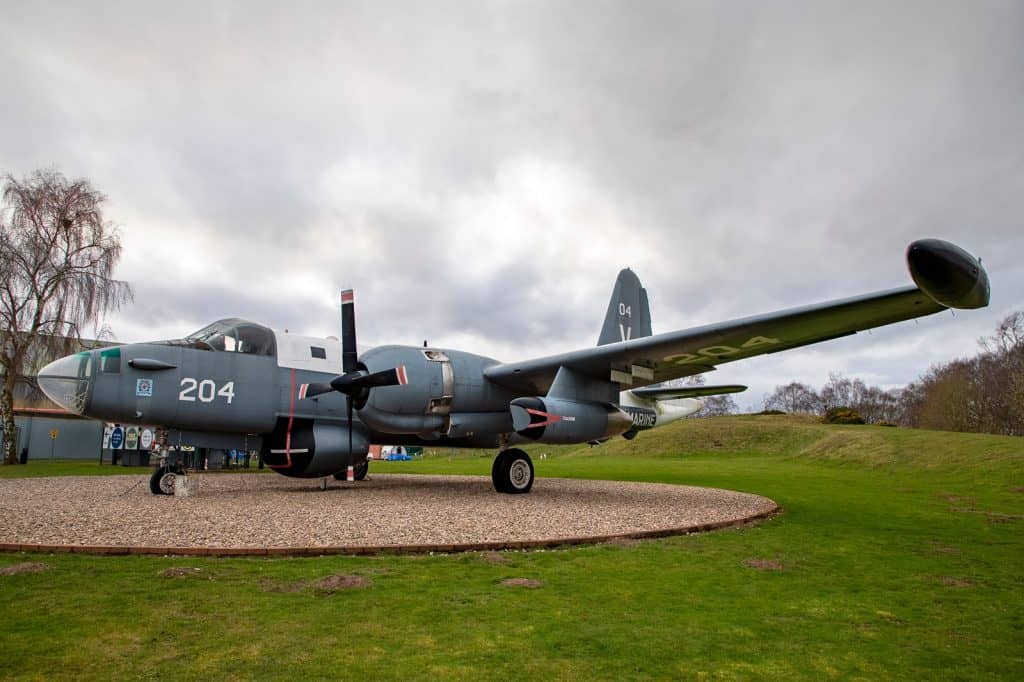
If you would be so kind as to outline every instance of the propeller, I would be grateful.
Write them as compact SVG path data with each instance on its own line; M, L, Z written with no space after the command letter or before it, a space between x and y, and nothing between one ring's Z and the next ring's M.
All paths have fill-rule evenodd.
M305 384L300 387L299 399L315 397L333 391L338 391L350 397L357 397L366 389L396 385L404 385L408 383L405 367L401 366L369 374L364 370L357 370L337 376L328 383L315 383Z
M353 290L341 291L342 355L342 368L344 373L335 377L328 383L314 383L300 385L298 399L310 398L333 391L343 393L346 397L346 412L349 425L349 453L352 453L352 438L353 400L358 397L365 397L372 388L409 384L405 366L401 366L371 373L364 369L359 369L356 339Z

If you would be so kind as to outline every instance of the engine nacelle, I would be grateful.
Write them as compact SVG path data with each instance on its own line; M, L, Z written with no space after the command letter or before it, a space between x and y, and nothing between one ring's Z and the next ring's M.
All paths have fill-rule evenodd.
M485 368L496 363L493 359L459 351L403 346L379 346L360 356L360 364L371 373L393 367L404 367L408 381L406 385L378 387L354 403L360 420L375 432L394 434L413 434L425 436L447 434L453 437L468 437L477 429L494 429L496 419L499 427L508 421L507 405L516 396L498 386L482 380Z
M586 402L553 398L528 397L514 399L510 404L514 431L523 437L545 443L580 443L601 440L624 433L634 426L632 418L617 406L611 403Z
M349 429L343 425L322 423L306 419L292 419L289 431L289 419L280 418L274 432L262 439L261 460L277 472L290 477L311 478L331 475L365 460L368 452L369 442L358 427L351 435L352 447L349 451Z

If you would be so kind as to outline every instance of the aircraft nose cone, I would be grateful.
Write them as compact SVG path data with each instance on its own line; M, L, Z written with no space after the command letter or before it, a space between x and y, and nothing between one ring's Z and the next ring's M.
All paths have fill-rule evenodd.
M49 399L66 410L79 414L83 412L88 392L91 369L91 355L87 351L59 359L47 365L38 372L37 379L40 388Z

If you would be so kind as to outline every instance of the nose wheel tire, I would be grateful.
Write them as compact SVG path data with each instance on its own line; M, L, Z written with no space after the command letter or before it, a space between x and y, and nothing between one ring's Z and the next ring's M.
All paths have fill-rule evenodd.
M534 469L531 458L524 451L517 449L508 449L499 453L492 466L492 482L496 491L508 494L522 494L527 493L531 490L534 480Z
M150 479L150 488L152 493L156 495L173 495L175 490L175 483L177 476L184 475L184 471L179 468L173 468L166 466L156 468Z

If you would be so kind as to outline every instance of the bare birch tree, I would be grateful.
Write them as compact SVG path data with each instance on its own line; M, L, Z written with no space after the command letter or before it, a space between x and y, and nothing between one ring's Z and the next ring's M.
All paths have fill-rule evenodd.
M111 277L122 252L117 229L103 218L101 207L106 198L85 179L69 180L56 170L42 170L20 180L8 175L3 178L3 202L0 208L0 369L4 373L0 396L0 414L4 431L3 463L16 463L16 435L13 411L14 386L25 373L30 356L41 353L49 357L80 350L83 331L98 325L105 314L132 299L131 286Z

